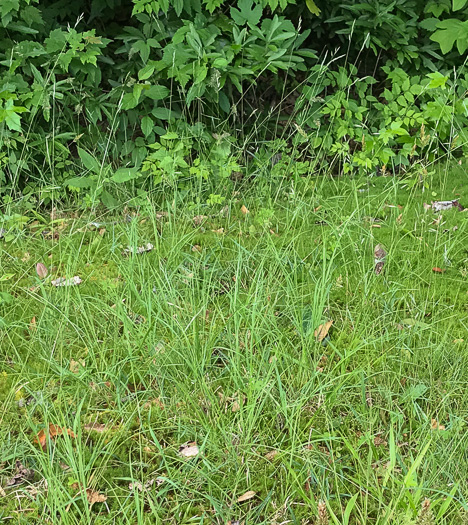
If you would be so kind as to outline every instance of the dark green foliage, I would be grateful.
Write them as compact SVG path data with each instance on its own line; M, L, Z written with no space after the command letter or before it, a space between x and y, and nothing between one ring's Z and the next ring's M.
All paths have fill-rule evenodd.
M136 204L161 183L184 188L192 179L209 187L258 165L258 151L263 148L271 159L280 137L285 148L293 148L298 162L312 162L315 169L338 164L345 173L357 169L369 170L392 164L392 170L424 157L432 160L441 153L464 145L466 80L453 76L452 67L461 67L468 42L464 2L434 1L404 0L351 3L312 1L296 4L286 1L148 0L91 0L87 2L3 0L0 10L0 191L5 196L25 194L33 205L80 194L85 205L103 204L111 208L120 202L123 188L131 189Z

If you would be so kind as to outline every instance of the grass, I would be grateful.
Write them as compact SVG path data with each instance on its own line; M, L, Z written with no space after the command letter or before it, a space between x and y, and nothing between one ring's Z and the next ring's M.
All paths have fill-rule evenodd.
M468 301L467 213L452 209L436 215L422 203L467 195L468 183L461 167L441 166L428 179L428 189L390 177L305 179L275 192L253 186L251 192L231 195L222 205L202 206L169 202L159 208L152 204L135 216L86 217L67 214L53 221L44 216L22 228L11 226L1 245L1 285L0 456L3 468L0 518L15 523L326 524L366 524L467 523ZM374 275L374 246L383 243L388 254L383 274ZM34 440L51 423L64 431L41 446ZM34 475L8 486L17 462L34 471ZM76 276L84 281L78 286L55 288L50 279ZM123 257L121 251L128 245L135 247L151 242L153 251ZM329 335L320 343L313 330L333 319ZM180 446L194 441L199 451L194 457L183 457ZM36 276L35 264L42 261L51 271L43 281ZM209 216L200 226L194 226L192 217L201 214ZM231 212L218 214L226 203ZM251 213L240 213L243 204Z

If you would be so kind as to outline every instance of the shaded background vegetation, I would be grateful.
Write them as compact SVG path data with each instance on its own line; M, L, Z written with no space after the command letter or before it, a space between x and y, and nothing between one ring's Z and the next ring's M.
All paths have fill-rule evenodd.
M280 180L325 172L393 174L416 167L423 179L429 165L443 155L464 155L467 125L465 95L468 85L464 65L468 34L464 1L374 0L361 3L343 3L339 1L266 1L178 0L174 2L145 0L94 0L85 2L4 0L0 8L0 130L0 183L4 202L19 196L32 206L70 198L85 206L101 203L112 208L131 194L134 204L145 201L148 192L158 188L188 189L194 183L211 191L249 175Z

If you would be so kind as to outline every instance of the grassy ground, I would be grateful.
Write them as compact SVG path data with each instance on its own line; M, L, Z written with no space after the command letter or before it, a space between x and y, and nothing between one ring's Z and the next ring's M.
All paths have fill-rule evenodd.
M326 524L356 524L467 523L468 303L467 213L454 209L438 214L424 208L423 202L458 198L466 205L468 183L464 170L442 166L428 178L428 190L387 177L363 179L307 179L295 187L230 195L223 205L198 206L175 202L129 217L67 216L8 229L0 243L1 279L0 459L2 463L0 518L15 523ZM382 243L388 254L382 275L374 274L374 246ZM83 283L73 287L53 287L52 279L79 276ZM155 247L147 253L122 256L125 246L139 247L148 243ZM313 334L319 325L334 320L327 337L320 343ZM49 275L40 281L35 271L37 261L47 265ZM193 216L208 215L201 225L194 225Z

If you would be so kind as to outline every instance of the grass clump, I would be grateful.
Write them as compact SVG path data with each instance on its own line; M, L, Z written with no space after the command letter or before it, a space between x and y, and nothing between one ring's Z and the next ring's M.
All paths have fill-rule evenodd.
M279 189L269 201L255 185L242 199L235 193L220 205L152 204L128 216L78 217L70 214L7 231L8 241L1 244L1 295L0 446L3 469L1 517L24 523L237 523L404 524L429 522L460 524L466 507L467 331L467 214L455 208L437 214L424 208L424 202L466 194L467 185L461 167L435 170L427 189L398 182L394 177L303 179L293 188ZM386 249L384 271L375 275L373 250L378 243ZM53 287L55 278L77 276L83 281L77 286ZM322 342L314 335L320 324L334 321ZM33 269L41 261L49 273L40 280ZM131 252L149 242L153 248L141 254ZM34 476L22 476L18 462ZM44 431L44 447L36 438Z

